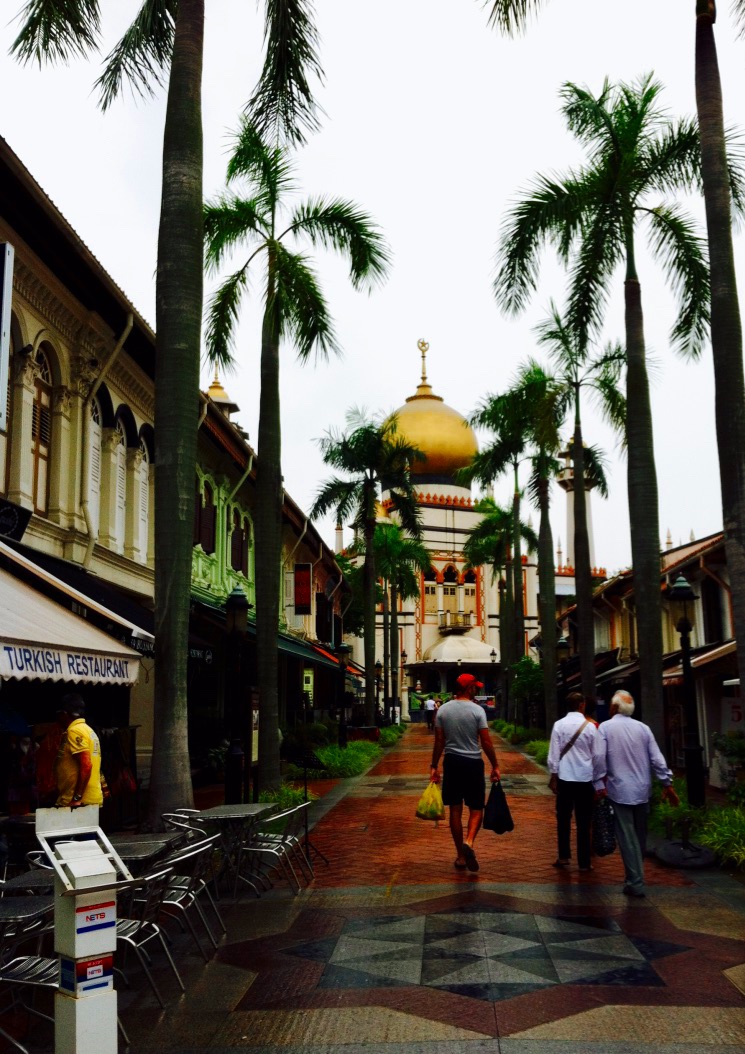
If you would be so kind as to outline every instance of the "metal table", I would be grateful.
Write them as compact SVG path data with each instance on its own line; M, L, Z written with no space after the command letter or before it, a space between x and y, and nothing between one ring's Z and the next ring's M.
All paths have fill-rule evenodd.
M23 925L52 911L55 898L51 895L22 895L0 898L0 922L14 921Z
M239 880L250 886L258 897L260 893L260 887L267 888L264 880L259 875L251 873L241 873L241 852L250 842L252 831L259 819L269 816L278 809L276 803L268 803L264 802L214 806L190 818L192 822L197 822L201 825L217 827L221 836L221 844L224 855L224 871L233 876L233 895L236 899Z
M0 894L6 895L11 894L16 895L26 893L37 895L41 893L51 893L54 889L55 872L50 868L30 870L19 874L8 880L0 885Z
M141 869L148 870L150 864L154 862L168 850L170 843L167 839L124 842L111 842L117 853L122 860L133 873Z

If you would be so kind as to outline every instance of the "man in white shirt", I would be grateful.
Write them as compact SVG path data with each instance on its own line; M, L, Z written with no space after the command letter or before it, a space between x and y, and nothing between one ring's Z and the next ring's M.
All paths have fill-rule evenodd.
M554 866L565 869L571 862L570 838L572 813L575 817L577 857L580 872L591 871L591 824L594 799L593 770L597 731L592 721L584 717L585 699L579 692L572 692L567 698L568 714L554 724L551 734L547 764L552 776L550 785L556 794L558 856Z
M434 724L437 707L435 699L430 696L425 700L424 705L425 715L428 731L434 731Z
M633 897L644 897L644 859L652 773L663 785L662 797L677 807L679 799L672 785L672 775L649 727L632 717L635 706L633 698L627 691L617 691L611 700L610 719L601 725L599 730L595 787L599 794L607 794L613 806L617 840L625 868L624 894Z

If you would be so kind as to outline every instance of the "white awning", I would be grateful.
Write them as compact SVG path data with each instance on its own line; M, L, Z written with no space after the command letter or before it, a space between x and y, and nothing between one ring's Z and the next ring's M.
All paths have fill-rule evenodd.
M52 680L80 683L129 685L136 681L139 673L139 657L137 653L14 577L0 568L0 678Z
M444 636L428 648L421 659L423 663L467 663L489 665L498 660L499 656L492 660L492 649L488 644L468 635L452 635Z

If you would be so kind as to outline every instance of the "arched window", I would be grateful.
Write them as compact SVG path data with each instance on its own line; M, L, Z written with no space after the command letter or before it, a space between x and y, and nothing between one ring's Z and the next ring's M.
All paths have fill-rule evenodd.
M203 497L200 492L199 481L197 481L197 490L195 508L194 531L193 545L200 545L205 553L214 553L215 549L216 521L216 511L212 488L208 482L204 482Z
M437 614L437 592L436 575L434 571L429 571L424 574L424 611L425 615L432 614Z
M33 491L34 511L39 514L46 514L48 505L48 488L49 462L52 434L52 374L49 361L44 351L41 347L36 354L37 375L34 385L34 398L32 416L32 431L31 442L33 466Z
M458 612L457 584L457 572L453 566L449 566L445 571L443 577L443 610L447 612Z
M239 572L248 578L248 532L238 509L234 509L229 520L230 538L230 565L232 569Z
M120 553L124 551L126 502L126 434L124 426L121 420L117 418L115 428L118 438L115 454L115 470L114 475L115 489L114 549Z
M147 562L148 552L149 524L149 505L150 465L148 448L144 440L140 440L140 448L142 459L139 465L139 476L138 537L137 543L141 562Z
M471 570L464 574L464 609L465 613L475 616L477 612L477 580L475 571ZM476 621L474 617L472 624Z
M98 527L100 512L101 486L102 452L101 448L102 432L102 422L101 409L98 401L94 398L90 405L89 460L89 512L94 529Z

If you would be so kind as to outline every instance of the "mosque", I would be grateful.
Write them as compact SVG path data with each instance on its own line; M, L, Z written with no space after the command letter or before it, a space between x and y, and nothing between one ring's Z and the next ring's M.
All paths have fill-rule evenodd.
M414 464L412 474L421 512L422 540L430 554L432 569L422 575L420 597L400 603L398 615L401 661L400 677L402 717L408 716L409 691L436 692L452 691L458 674L463 670L474 673L484 684L484 695L495 695L500 675L498 580L491 566L467 568L462 545L481 518L471 488L455 481L458 470L470 464L478 449L477 437L465 418L435 393L427 378L427 342L420 339L421 379L414 393L395 411L399 433L426 454L426 461ZM538 634L538 580L536 554L522 555L526 640L526 654L532 654L529 642ZM557 605L561 607L561 597L574 595L574 570L571 558L571 533L566 561L558 548L556 576ZM567 493L567 530L572 530L572 471L568 459L559 483ZM383 523L393 509L387 492L382 493L378 519ZM376 628L376 658L384 655L382 612ZM354 659L363 664L362 639L351 638ZM341 532L337 531L337 548L341 548ZM525 506L524 517L531 511Z

